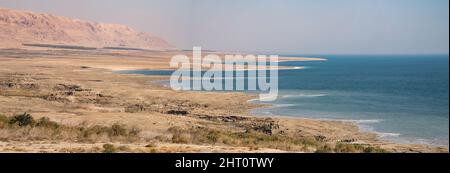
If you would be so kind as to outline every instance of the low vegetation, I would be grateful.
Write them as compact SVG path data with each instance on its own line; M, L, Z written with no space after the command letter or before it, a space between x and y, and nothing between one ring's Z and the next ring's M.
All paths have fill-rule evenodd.
M36 120L29 113L24 113L9 117L0 114L0 140L28 141L39 140L55 140L85 142L100 142L123 141L129 141L131 142L139 139L140 129L132 127L130 128L121 124L114 124L110 126L91 125L83 124L76 126L71 126L63 125L53 121L46 117L43 117Z
M319 140L313 137L299 137L277 134L270 135L262 132L255 131L235 132L216 130L200 127L185 129L177 127L168 128L168 132L172 135L170 142L177 143L208 144L214 145L216 144L232 146L237 146L253 148L254 149L256 145L258 149L261 147L295 152L301 151L323 153L385 153L386 151L378 147L374 147L355 144L350 144L338 143L333 145Z
M180 127L172 127L167 130L169 138L163 137L152 139L161 142L184 144L213 145L218 145L238 147L247 147L251 150L258 150L262 148L276 149L285 151L298 152L335 153L383 153L388 152L380 148L357 144L345 143L339 142L335 143L325 142L314 137L300 137L283 134L271 134L256 130L249 129L241 131L223 130L219 130L203 127L182 128ZM41 140L72 142L95 143L106 143L97 151L107 153L126 152L131 150L126 146L121 146L117 147L109 143L122 142L136 142L140 140L139 135L141 130L137 128L130 128L121 124L115 124L108 126L93 125L89 126L84 123L77 126L68 126L52 121L46 117L35 119L29 113L24 113L9 117L0 115L0 140L5 141L43 141ZM145 147L154 150L156 145L152 143Z
M110 144L104 144L103 147L103 153L116 153L117 151L117 149L114 145Z

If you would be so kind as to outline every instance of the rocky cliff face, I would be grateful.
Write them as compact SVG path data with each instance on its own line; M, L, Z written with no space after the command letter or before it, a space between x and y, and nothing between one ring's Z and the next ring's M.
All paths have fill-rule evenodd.
M68 45L72 45L101 48L102 47L122 47L155 50L165 50L174 49L174 47L162 39L145 32L139 32L127 26L115 24L107 24L90 22L47 14L40 14L29 12L12 10L8 9L0 8L0 48L15 48L20 47L24 44L45 44Z

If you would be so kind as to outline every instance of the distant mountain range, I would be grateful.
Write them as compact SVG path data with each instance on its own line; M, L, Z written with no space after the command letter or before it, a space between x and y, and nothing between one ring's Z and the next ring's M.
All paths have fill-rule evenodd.
M129 49L164 50L176 49L166 41L149 33L143 32L139 32L125 25L97 23L47 14L40 14L31 12L6 9L0 7L0 48L19 48L24 46L41 45L77 46L98 48L109 47Z

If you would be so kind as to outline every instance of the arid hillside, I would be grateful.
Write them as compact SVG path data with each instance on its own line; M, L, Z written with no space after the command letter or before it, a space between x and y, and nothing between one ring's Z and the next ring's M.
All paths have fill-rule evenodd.
M82 46L99 48L106 47L136 48L140 49L159 50L169 50L175 48L164 40L151 34L143 32L139 32L127 26L115 24L110 24L96 23L46 14L39 14L31 12L11 10L10 9L0 8L0 48L17 48L23 46L23 44L36 44Z

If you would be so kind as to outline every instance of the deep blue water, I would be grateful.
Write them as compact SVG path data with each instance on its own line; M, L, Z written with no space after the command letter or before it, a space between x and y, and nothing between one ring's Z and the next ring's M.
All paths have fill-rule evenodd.
M328 61L312 62L284 62L279 64L283 66L308 67L300 70L279 70L279 84L280 92L278 101L271 102L274 106L270 108L259 109L253 110L254 114L276 116L278 115L322 119L327 119L349 121L357 123L363 131L376 132L381 138L406 143L419 143L448 146L449 132L449 61L448 55L393 56L333 55L329 56L320 56L328 59ZM134 71L130 73L154 75L170 75L171 71Z

